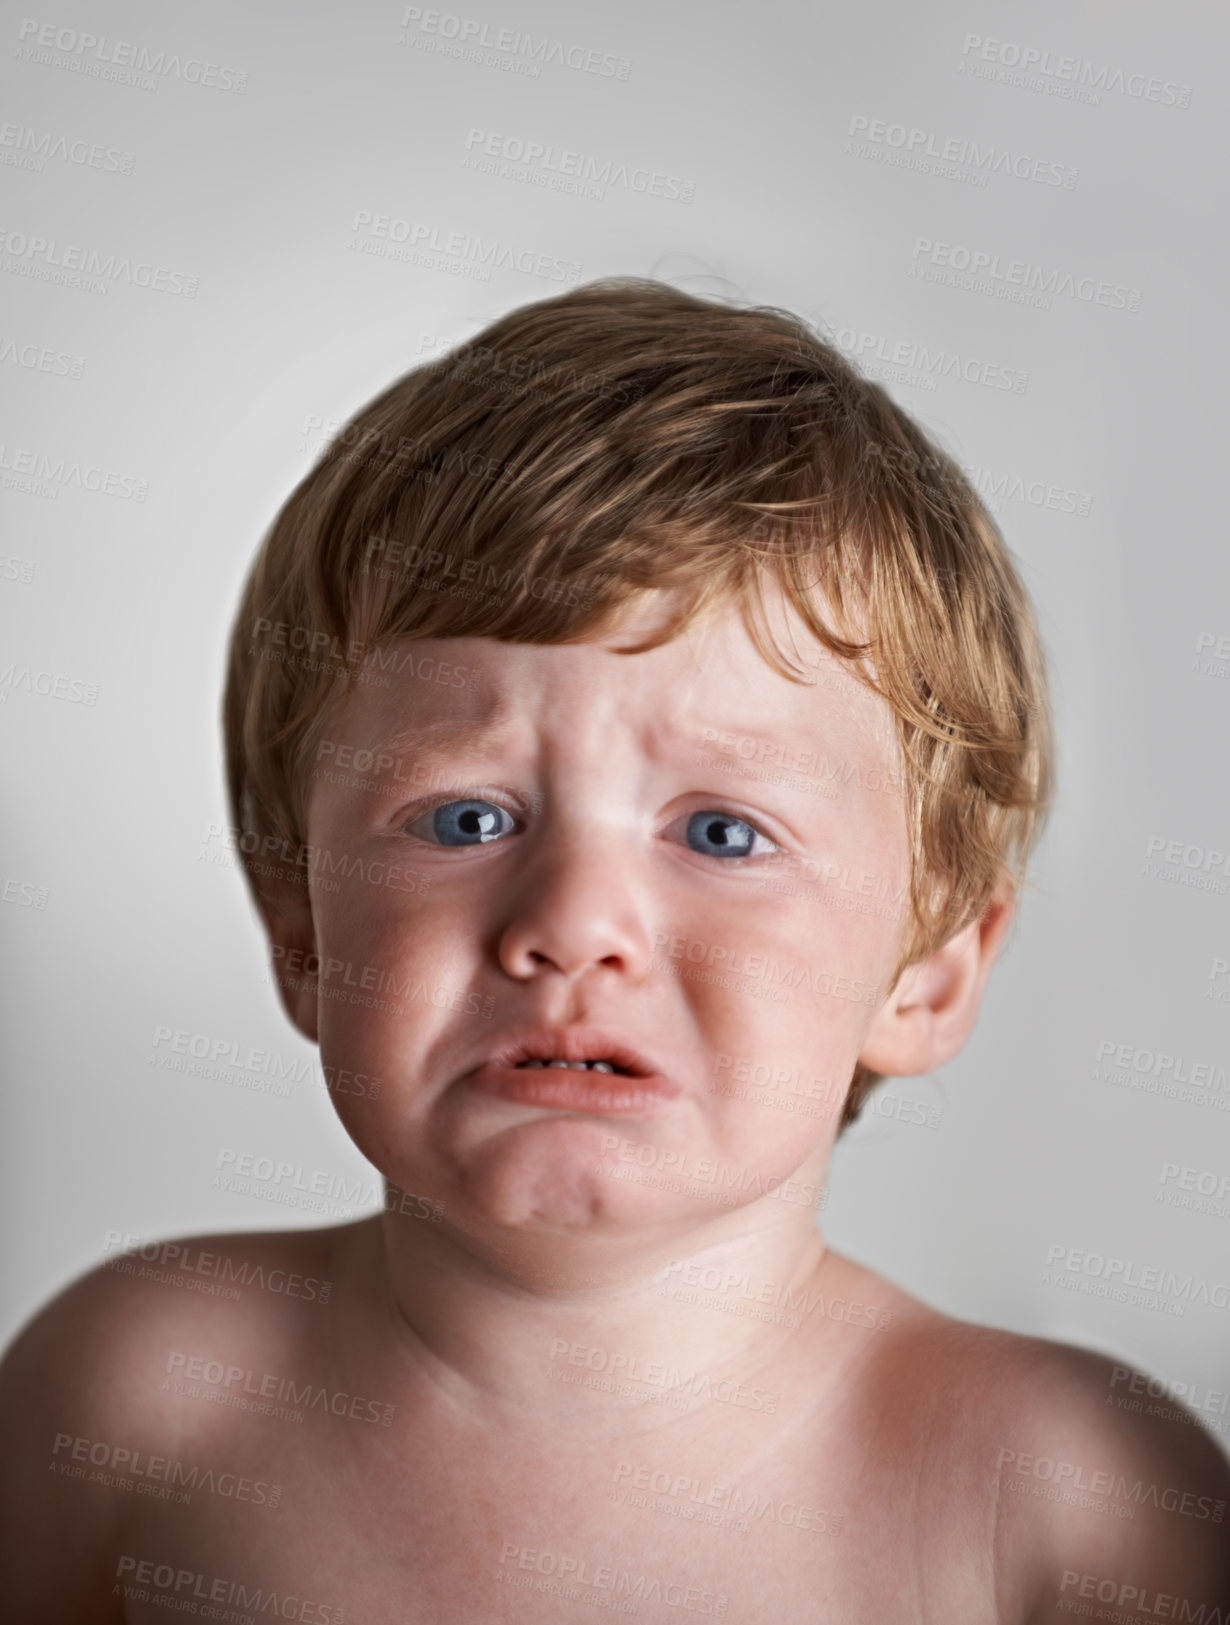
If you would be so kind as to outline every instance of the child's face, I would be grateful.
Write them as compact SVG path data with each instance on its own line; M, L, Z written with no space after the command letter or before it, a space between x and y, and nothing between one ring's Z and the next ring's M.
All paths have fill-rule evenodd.
M313 944L325 971L301 997L299 1021L317 1030L326 1074L377 1079L378 1094L336 1087L335 1104L357 1146L397 1188L433 1198L462 1227L618 1231L643 1223L675 1230L758 1200L765 1220L812 1215L846 1086L895 966L908 876L908 844L895 738L887 705L844 674L774 591L769 620L809 661L809 687L782 678L759 655L733 605L655 650L621 655L663 611L640 607L603 640L565 646L515 645L479 637L399 643L385 670L389 686L357 686L319 750L308 816ZM666 1083L647 1091L609 1074L543 1069L475 1075L494 1054L526 1034L587 1026L649 1057ZM508 1090L566 1087L581 1093L566 1103L508 1098Z

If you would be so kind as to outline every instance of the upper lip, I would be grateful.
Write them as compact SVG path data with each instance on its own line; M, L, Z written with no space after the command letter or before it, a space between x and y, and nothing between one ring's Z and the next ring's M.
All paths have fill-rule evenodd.
M488 1056L488 1064L512 1066L529 1059L573 1061L608 1060L632 1076L644 1078L662 1076L661 1068L651 1056L596 1028L574 1026L554 1029L545 1028L522 1031L511 1035Z

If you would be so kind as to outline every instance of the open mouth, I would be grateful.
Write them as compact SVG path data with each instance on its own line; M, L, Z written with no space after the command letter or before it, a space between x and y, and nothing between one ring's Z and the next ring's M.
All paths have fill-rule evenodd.
M517 1063L517 1069L561 1069L586 1070L617 1075L632 1076L627 1070L609 1060L603 1059L587 1061L579 1061L527 1059Z
M508 1041L465 1077L469 1088L525 1106L571 1114L615 1116L641 1116L671 1109L681 1090L665 1076L655 1058L625 1043L615 1029L577 1027L542 1028L509 1035Z

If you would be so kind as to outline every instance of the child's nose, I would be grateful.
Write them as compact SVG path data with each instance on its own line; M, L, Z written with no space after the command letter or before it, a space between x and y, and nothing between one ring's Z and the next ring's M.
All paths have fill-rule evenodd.
M631 854L609 842L600 846L587 843L541 853L518 875L515 892L505 900L497 950L502 969L509 975L521 980L552 970L573 978L598 967L618 972L635 982L647 975L652 956L651 933L645 915L645 901Z

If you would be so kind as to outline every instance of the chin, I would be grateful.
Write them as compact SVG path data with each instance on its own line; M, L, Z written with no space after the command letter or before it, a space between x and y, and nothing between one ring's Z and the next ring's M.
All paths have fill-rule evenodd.
M672 1205L671 1194L646 1183L642 1178L620 1179L612 1173L617 1165L603 1152L612 1130L611 1123L579 1117L554 1115L507 1128L472 1148L457 1171L460 1193L467 1204L482 1211L493 1223L527 1232L588 1230L596 1234L621 1234L641 1223L658 1221L664 1204ZM630 1167L627 1172L640 1176L642 1170Z

